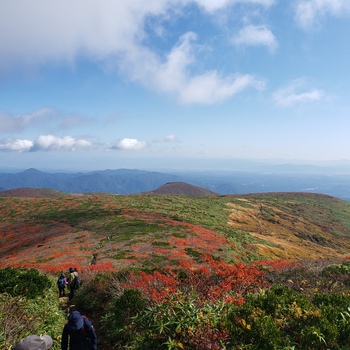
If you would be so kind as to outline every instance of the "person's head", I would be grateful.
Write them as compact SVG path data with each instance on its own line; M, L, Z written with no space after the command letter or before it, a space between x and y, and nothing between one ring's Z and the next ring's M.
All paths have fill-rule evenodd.
M69 270L70 273L74 272L74 268L72 267L70 267Z
M61 272L60 277L64 278L66 276L62 273Z
M79 311L73 311L69 314L68 319L68 324L70 331L74 331L78 330L82 328L84 324L84 320L82 316Z
M53 344L53 341L51 337L47 335L40 336L36 335L31 335L25 338L24 338L15 346L14 350L47 350L51 348Z

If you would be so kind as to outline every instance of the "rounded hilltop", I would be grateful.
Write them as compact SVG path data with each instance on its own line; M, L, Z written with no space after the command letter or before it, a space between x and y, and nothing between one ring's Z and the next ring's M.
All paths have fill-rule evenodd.
M147 192L145 193L153 194L176 195L201 196L217 196L218 194L207 189L189 184L184 182L169 182L152 191Z

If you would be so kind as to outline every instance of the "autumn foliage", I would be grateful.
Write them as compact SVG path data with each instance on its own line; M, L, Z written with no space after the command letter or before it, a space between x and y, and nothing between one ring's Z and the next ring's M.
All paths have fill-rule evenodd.
M221 261L216 261L207 256L206 263L194 269L187 261L180 261L181 267L176 269L166 269L161 272L156 270L151 273L142 272L142 271L130 273L128 281L124 286L141 290L145 297L152 302L164 301L178 290L185 292L191 291L197 294L203 302L212 301L223 299L227 302L241 303L245 294L256 291L260 288L264 288L268 285L264 278L264 272L257 267L241 263L239 264L228 264Z

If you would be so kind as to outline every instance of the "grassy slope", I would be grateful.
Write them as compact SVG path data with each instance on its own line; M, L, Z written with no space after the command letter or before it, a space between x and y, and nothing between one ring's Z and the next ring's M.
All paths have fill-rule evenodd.
M47 188L19 188L21 189L16 189L6 190L0 191L0 197L16 197L43 198L67 197L71 195L68 193L63 192Z
M0 198L0 266L35 266L51 271L66 270L71 264L83 270L88 267L92 254L98 254L95 269L121 268L136 265L151 267L162 265L177 264L178 259L189 259L195 264L200 262L204 254L210 254L216 258L234 262L276 258L307 259L334 258L347 256L350 248L350 203L322 195L290 193L272 193L251 195L204 197L161 195L132 195L128 196L100 195L71 196L62 198Z

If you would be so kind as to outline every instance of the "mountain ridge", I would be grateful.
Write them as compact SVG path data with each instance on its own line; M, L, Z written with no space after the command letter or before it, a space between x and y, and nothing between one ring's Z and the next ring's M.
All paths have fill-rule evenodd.
M0 190L7 190L19 188L50 188L54 190L79 194L96 192L118 194L137 194L156 190L161 186L173 182L182 182L208 190L221 195L232 194L260 193L273 192L299 192L324 194L350 201L350 174L337 175L307 174L272 174L249 172L223 172L217 171L197 172L193 171L187 172L163 172L132 169L99 170L85 173L81 172L73 173L47 173L31 168L19 173L0 173Z

